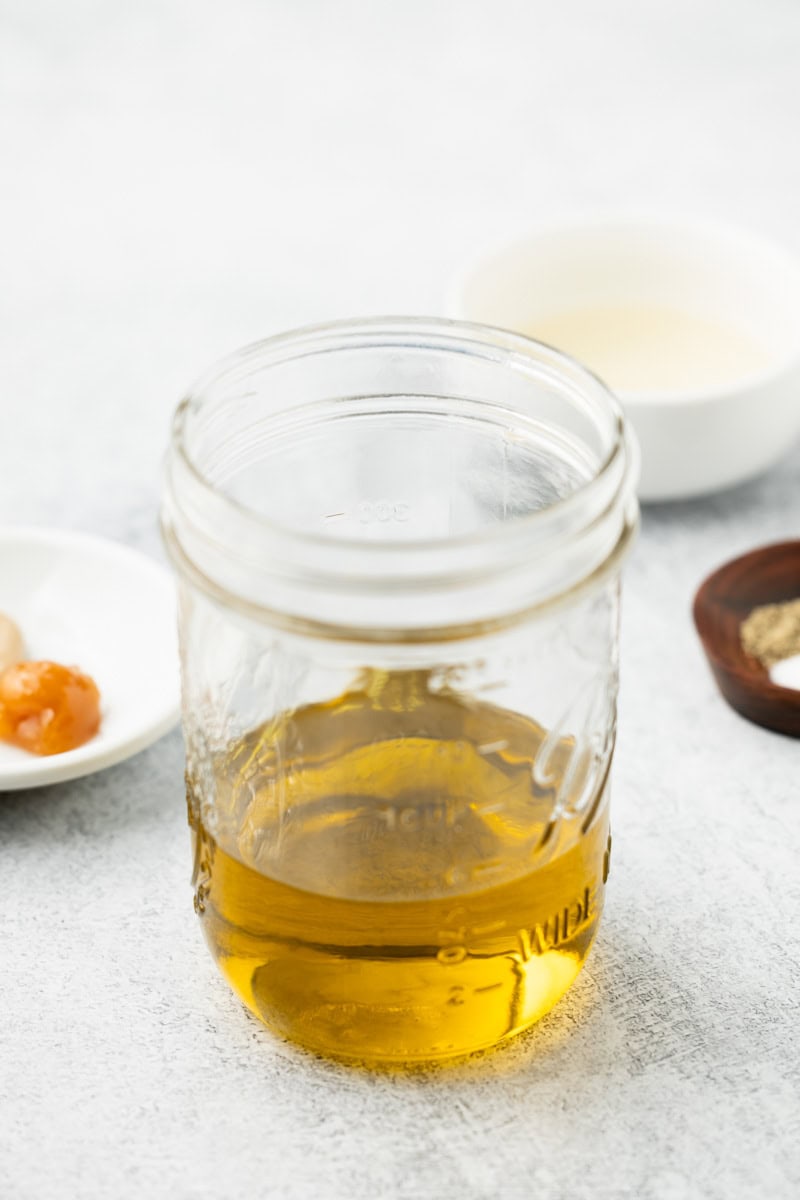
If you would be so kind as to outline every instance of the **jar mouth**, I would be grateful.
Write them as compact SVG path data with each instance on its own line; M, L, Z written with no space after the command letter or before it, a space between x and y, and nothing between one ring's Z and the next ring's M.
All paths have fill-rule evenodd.
M225 358L200 378L175 411L163 519L184 558L228 591L240 589L243 571L299 588L383 594L467 588L490 575L516 569L527 556L543 557L604 528L616 545L623 525L635 523L636 451L618 401L596 376L561 352L513 332L473 323L426 317L387 317L314 325L259 341ZM487 499L485 524L453 521L440 530L429 514L423 536L407 518L406 501L378 502L374 528L363 528L372 517L348 512L313 513L323 526L286 518L294 482L291 460L295 441L314 435L329 475L336 469L336 445L349 449L343 419L367 429L379 408L387 420L381 447L385 475L395 472L392 439L411 453L423 446L425 454L464 441L467 468L474 457L479 476L484 449L487 457L486 477L496 482L492 464L502 441L502 454L517 458L516 491L525 491L527 454L540 492L534 505L515 511L516 495L500 514L496 494ZM271 496L281 513L252 502L253 487L276 472L287 485ZM360 359L369 359L373 376L368 387L327 385L328 376L350 380ZM561 457L554 483L542 484L533 445L544 461ZM258 422L235 429L236 416L248 403L259 411ZM233 458L239 474L231 485ZM536 406L525 397L536 389Z

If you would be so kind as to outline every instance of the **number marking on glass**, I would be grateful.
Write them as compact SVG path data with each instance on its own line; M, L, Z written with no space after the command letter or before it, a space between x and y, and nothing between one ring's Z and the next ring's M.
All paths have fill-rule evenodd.
M375 501L361 501L358 506L359 519L362 524L381 523L406 523L410 517L411 507L409 503L401 500L393 501L386 499L382 499Z
M432 829L439 826L450 827L456 823L457 807L453 802L441 802L422 806L402 806L385 804L374 810L374 815L382 822L386 831L414 834L423 829Z

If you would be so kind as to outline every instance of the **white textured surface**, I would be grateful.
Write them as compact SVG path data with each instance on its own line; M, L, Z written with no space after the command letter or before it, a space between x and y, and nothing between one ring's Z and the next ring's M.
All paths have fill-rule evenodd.
M799 978L800 745L741 722L717 697L689 621L692 589L718 561L763 541L800 534L800 463L797 450L768 478L708 502L650 510L627 580L621 723L614 798L615 859L601 939L573 993L534 1031L498 1054L447 1073L371 1077L316 1060L275 1041L245 1014L213 969L191 911L179 736L173 735L122 767L71 785L1 797L0 1192L5 1198L271 1197L370 1200L534 1198L565 1200L795 1197L800 1187ZM747 222L800 248L799 72L800 9L794 0L681 0L652 6L631 0L497 3L154 0L5 0L0 6L1 217L0 520L65 524L111 535L159 554L155 517L159 462L172 406L189 379L217 355L257 336L312 319L382 311L438 311L448 273L485 238L584 207L659 205Z

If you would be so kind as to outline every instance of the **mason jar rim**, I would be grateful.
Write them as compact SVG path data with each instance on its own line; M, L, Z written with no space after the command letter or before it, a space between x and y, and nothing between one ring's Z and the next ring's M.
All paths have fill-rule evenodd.
M576 505L603 479L621 454L630 449L630 436L619 401L597 374L565 352L523 334L480 323L447 318L414 316L341 319L304 326L257 340L221 358L196 379L176 409L172 425L172 447L203 489L223 500L230 509L274 532L311 545L330 546L331 540L325 534L284 525L220 491L194 462L185 445L186 420L199 393L224 380L234 368L257 359L261 368L324 351L328 341L336 343L327 348L335 352L345 340L354 342L366 333L399 334L404 329L425 331L430 335L473 333L480 336L468 340L477 347L493 347L537 359L538 364L569 370L579 382L589 383L607 403L615 418L615 437L597 472L551 504L496 525L486 526L463 534L398 541L389 538L373 539L367 544L356 538L338 537L336 544L373 552L408 550L424 551L432 547L440 551L445 547L497 542L507 531L542 524L554 513ZM280 353L295 347L305 352L290 354Z
M597 376L562 352L517 333L471 322L425 317L375 317L311 325L259 340L225 357L206 371L189 390L175 413L167 472L166 526L173 555L219 590L238 597L239 591L221 579L223 561L237 562L242 571L270 572L290 580L297 588L332 587L373 594L470 588L480 577L511 570L535 553L538 559L577 535L595 545L594 561L585 563L584 577L593 576L601 562L635 525L634 489L638 452L618 401ZM390 349L395 346L474 355L548 380L562 393L572 394L609 446L599 465L566 495L537 510L461 534L414 539L336 537L286 524L247 506L215 485L193 458L187 444L188 422L213 401L212 392L226 381L293 360L348 349ZM180 527L192 529L192 547L187 548L180 536ZM576 580L564 581L564 587L552 586L549 594L569 590ZM504 409L519 424L527 419L521 411ZM212 568L197 562L199 556L215 560ZM486 408L503 411L489 396ZM231 523L241 537L231 537ZM274 604L260 606L274 614ZM461 398L443 395L441 401Z

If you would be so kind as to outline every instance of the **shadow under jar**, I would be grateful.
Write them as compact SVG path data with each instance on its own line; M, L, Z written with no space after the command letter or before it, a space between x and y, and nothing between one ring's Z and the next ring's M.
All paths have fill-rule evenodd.
M444 1059L488 1047L532 1024L552 1007L578 974L597 932L609 862L608 779L615 733L619 567L636 526L635 458L620 409L601 383L571 360L533 341L486 327L423 319L380 319L301 330L245 348L204 377L177 411L167 473L162 527L180 578L180 621L189 818L194 840L195 907L221 972L252 1011L279 1034L326 1054L372 1062Z

